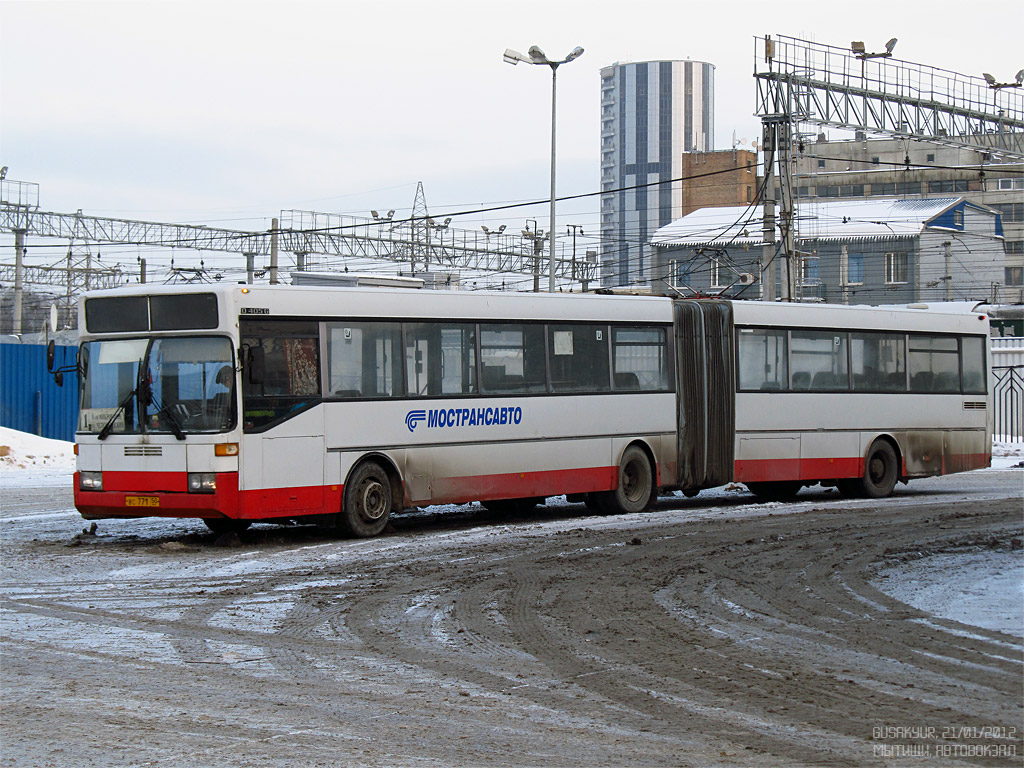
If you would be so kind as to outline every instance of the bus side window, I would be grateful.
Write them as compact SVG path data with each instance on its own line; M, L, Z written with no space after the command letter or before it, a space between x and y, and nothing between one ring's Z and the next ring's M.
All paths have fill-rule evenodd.
M608 344L608 326L579 324L575 325L548 325L551 379L553 391L584 392L608 391L610 387Z
M847 337L846 332L794 330L791 334L791 364L795 389L798 376L805 374L810 376L810 389L818 391L845 391L849 389L849 380L847 370Z
M243 378L243 426L246 431L258 430L280 421L304 407L319 400L320 387L319 333L317 323L304 321L251 321L243 320L240 327L244 362L248 367Z
M475 325L467 323L456 324L435 322L405 323L407 389L409 396L435 396L453 394L472 394L476 393L475 338Z
M912 391L922 393L934 392L951 393L960 391L960 366L958 338L950 336L934 336L919 334L910 335L908 350L908 364Z
M402 383L401 324L393 322L345 321L327 324L327 387L329 396L341 398L376 398L399 397L405 393Z
M853 386L854 391L873 392L901 392L906 390L906 341L904 335L869 332L853 332L850 339Z
M666 338L664 328L612 328L613 383L615 391L665 391L669 389L666 353Z
M963 392L967 394L987 394L985 363L985 350L986 340L982 337L968 336L961 339L961 360L963 387Z
M542 392L546 391L544 326L539 324L511 324L481 323L479 327L481 353L481 382L484 394L508 394Z
M788 389L787 336L785 331L764 329L740 328L738 332L738 383L740 391L767 391Z

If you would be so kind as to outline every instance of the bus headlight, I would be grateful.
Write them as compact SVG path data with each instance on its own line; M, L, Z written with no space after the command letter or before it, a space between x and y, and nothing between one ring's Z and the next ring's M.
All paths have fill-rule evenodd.
M80 473L80 489L84 491L103 491L102 472L88 472L84 471Z
M187 478L188 482L188 491L191 493L214 493L216 490L216 477L214 473L189 473Z

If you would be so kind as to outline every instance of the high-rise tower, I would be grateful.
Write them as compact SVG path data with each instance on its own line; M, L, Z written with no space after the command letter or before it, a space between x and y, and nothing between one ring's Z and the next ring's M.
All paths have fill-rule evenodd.
M650 263L645 245L649 235L681 214L681 185L656 183L681 177L682 153L713 150L714 118L714 65L696 61L653 61L633 63L617 63L601 69L601 237L602 286L614 286L647 283Z

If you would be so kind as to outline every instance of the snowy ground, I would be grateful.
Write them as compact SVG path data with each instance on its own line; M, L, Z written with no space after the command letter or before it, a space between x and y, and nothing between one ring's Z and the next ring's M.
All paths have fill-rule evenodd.
M1024 637L1024 548L1010 552L979 552L975 550L960 552L927 554L879 572L876 587L900 601L936 616ZM0 489L69 486L75 463L72 443L43 438L0 426ZM991 470L1022 468L1021 488L1024 499L1024 443L996 442L993 447ZM733 497L746 494L742 485L731 485L702 492L701 497L708 499ZM405 516L425 515L431 516L455 513L460 507L453 505L406 512ZM564 497L547 501L550 507L564 504ZM74 510L63 510L54 514L74 515Z
M200 521L156 518L102 521L91 535L72 505L70 446L3 431L0 467L0 766L247 768L423 766L451 768L510 765L576 768L838 765L910 765L889 759L900 749L922 750L949 768L977 764L972 755L994 755L992 764L1012 764L1021 753L1022 547L1023 446L998 445L993 469L914 481L883 501L843 498L831 489L807 489L792 503L761 503L737 483L691 498L664 497L650 513L596 516L580 505L553 498L533 513L501 517L472 504L402 512L387 535L368 540L343 539L311 526L254 525L234 547L222 547ZM919 739L902 739L904 725L921 726Z

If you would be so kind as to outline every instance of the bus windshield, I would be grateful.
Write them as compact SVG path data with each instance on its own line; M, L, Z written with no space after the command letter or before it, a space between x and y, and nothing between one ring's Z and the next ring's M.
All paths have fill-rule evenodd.
M78 431L105 436L112 433L170 433L181 439L188 433L227 431L236 424L234 355L230 341L223 337L202 336L106 340L83 342L80 357L81 402Z

